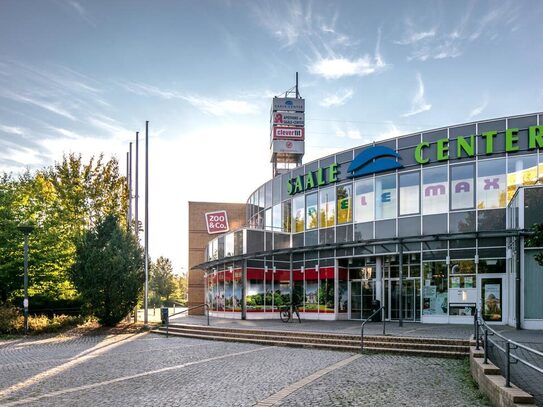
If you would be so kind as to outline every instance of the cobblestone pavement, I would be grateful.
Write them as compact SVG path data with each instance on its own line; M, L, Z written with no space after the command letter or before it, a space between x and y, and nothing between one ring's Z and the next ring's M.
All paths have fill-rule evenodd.
M396 405L473 406L486 405L469 378L466 361L384 355L362 355L355 359L351 353L224 342L174 337L168 338L153 334L129 334L112 336L94 336L60 339L6 341L0 348L0 405L51 406L218 406L251 406L274 395L293 384L303 382L303 386L290 393L279 402L285 405ZM312 375L319 378L311 381L306 380ZM326 374L314 375L325 370Z

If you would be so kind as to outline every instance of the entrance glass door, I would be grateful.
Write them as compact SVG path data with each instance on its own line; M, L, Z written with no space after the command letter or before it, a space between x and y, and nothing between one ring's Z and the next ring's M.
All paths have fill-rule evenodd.
M410 279L404 279L402 286L402 295L400 295L399 279L385 279L385 303L387 306L388 319L393 320L398 320L400 316L400 301L402 301L402 314L404 320L413 321L417 320L417 313L420 313L420 307L417 301L420 302L420 298L417 294L417 290L421 289L416 285L416 280Z
M369 280L353 280L349 282L350 301L349 314L349 318L357 320L364 319L370 316L372 312L372 302L375 298L374 287L374 279Z

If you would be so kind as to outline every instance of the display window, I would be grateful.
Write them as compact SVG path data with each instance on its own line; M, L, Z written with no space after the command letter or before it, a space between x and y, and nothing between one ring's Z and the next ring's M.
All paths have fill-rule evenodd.
M292 214L293 226L292 228L295 233L304 231L305 222L304 221L305 212L304 203L304 197L305 196L301 195L296 197L292 200Z
M319 191L319 227L323 228L330 227L335 225L335 187L329 187Z
M337 187L336 191L337 203L336 201L337 209L337 224L343 224L352 222L352 187L351 183L346 185L342 185Z
M496 159L492 160L483 160L478 162L477 195L477 208L481 209L504 208L506 205L506 176L505 159Z
M511 200L514 194L519 186L534 185L538 179L537 155L529 155L529 156L517 157L509 157L507 167L507 203Z
M375 216L376 220L396 218L397 210L396 185L396 174L392 174L375 178Z
M429 316L443 316L448 315L448 283L447 266L445 262L425 262L423 265L423 282L422 293L423 301L422 314Z
M264 312L264 297L265 293L264 288L264 269L248 268L247 271L247 293L246 298L247 312Z
M468 164L466 165L451 166L450 186L451 200L451 210L467 209L471 209L474 207L475 189L475 185L474 181L475 177L475 164Z
M447 166L442 166L440 167L428 168L423 170L422 206L424 215L446 213L449 207L448 181Z
M399 215L419 214L420 210L420 172L412 172L414 173L400 174L399 177Z
M365 179L355 182L354 215L356 223L366 222L374 220L374 190L373 177L368 179Z
M316 193L306 195L306 228L309 230L318 228L318 197L317 193Z

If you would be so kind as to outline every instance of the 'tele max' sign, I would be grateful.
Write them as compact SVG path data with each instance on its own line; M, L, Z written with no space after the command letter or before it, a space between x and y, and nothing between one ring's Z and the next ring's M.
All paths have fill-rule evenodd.
M217 211L205 213L206 223L208 234L224 233L229 231L229 226L228 222L227 213L224 209L220 211Z

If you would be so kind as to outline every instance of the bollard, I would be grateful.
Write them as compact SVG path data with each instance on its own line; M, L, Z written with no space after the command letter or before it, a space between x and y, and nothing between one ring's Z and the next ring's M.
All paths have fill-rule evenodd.
M510 343L508 340L506 343L506 367L505 365L506 371L506 382L505 387L511 387L510 384L510 362L511 364L510 357Z
M488 364L488 329L485 329L484 332L484 364Z

